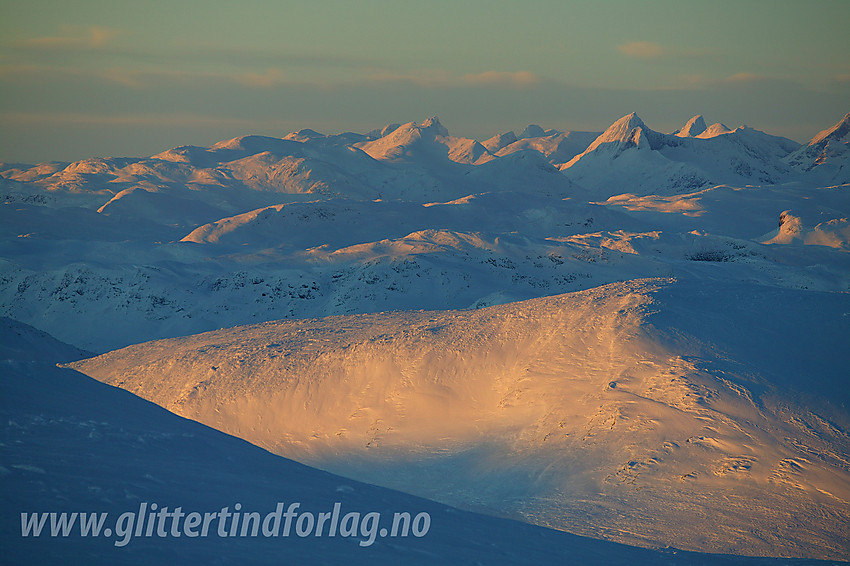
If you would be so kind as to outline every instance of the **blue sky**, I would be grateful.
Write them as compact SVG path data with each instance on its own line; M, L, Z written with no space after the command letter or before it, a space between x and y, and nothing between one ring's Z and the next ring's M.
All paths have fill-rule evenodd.
M599 130L634 110L655 130L672 131L697 112L732 127L744 124L803 142L850 111L850 1L608 1L600 2L530 1L245 1L30 1L0 3L0 161L70 160L99 155L143 156L182 144L206 145L247 132L280 136L305 126L322 132L367 131L391 122L419 121L436 114L453 134L483 138L532 123L560 129Z

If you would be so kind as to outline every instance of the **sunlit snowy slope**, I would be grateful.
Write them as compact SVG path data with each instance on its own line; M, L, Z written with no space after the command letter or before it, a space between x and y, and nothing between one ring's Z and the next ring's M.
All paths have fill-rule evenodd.
M600 132L564 132L533 126L480 141L453 136L437 118L383 127L364 134L298 131L280 138L247 135L206 147L182 146L145 158L94 158L74 163L0 164L0 314L100 356L72 365L75 369L283 456L336 473L471 510L615 542L728 554L842 559L850 553L850 425L846 370L850 361L850 162L847 115L804 145L748 127L730 127L695 116L671 134L654 131L633 112ZM149 406L67 370L17 361L3 367L17 391L32 379L71 379L50 407L74 403L77 387ZM74 424L60 419L55 435L69 434L88 451ZM162 430L195 425L158 412ZM294 464L268 455L270 470ZM490 562L485 548L470 553Z
M581 292L470 311L413 312L276 322L133 346L72 365L81 372L126 389L178 413L303 462L463 507L480 509L570 531L632 543L747 554L840 557L850 546L845 513L850 499L850 473L845 360L850 347L850 311L846 296L735 284L638 280ZM823 313L815 323L810 312Z
M336 476L273 455L250 444L179 417L123 391L99 383L69 369L55 368L53 362L78 358L84 353L20 323L0 319L0 417L0 474L3 486L0 531L3 541L3 564L147 564L156 563L221 564L339 563L356 564L562 564L566 563L658 565L799 564L796 562L689 553L673 549L650 550L572 535L515 521L466 512L415 497ZM281 501L287 506L298 501L301 510L315 514L331 511L337 502L344 512L381 513L381 521L397 512L428 513L432 524L423 537L375 537L371 545L369 535L302 537L294 529L289 537L219 537L215 527L206 538L132 536L124 546L115 546L118 535L46 537L50 523L40 537L21 537L20 513L45 512L110 513L103 525L108 529L120 514L137 510L142 502L190 512L216 512L225 506L268 514Z

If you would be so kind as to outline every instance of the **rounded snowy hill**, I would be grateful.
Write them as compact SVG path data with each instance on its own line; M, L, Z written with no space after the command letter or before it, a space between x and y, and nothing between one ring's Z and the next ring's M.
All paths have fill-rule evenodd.
M740 285L704 287L696 281L636 280L575 293L470 311L406 312L275 322L138 345L73 364L75 369L160 404L170 410L302 462L458 506L517 517L533 523L634 544L708 550L712 552L838 558L850 548L842 516L850 497L850 472L847 468L847 398L842 383L849 334L846 297L776 290ZM834 313L809 320L808 312ZM770 305L787 305L771 315Z
M26 325L2 317L0 321L0 439L0 469L4 488L0 526L5 562L19 564L80 564L93 565L170 563L211 564L238 551L240 559L263 565L280 565L282 544L287 558L305 563L468 564L478 560L501 564L556 563L577 559L587 564L607 564L620 561L649 566L662 561L676 565L727 565L731 559L702 554L639 548L579 536L509 520L464 511L388 489L362 483L294 462L198 423L180 417L131 394L54 364L90 355ZM363 529L331 532L329 521L319 534L301 537L293 527L287 536L263 536L271 530L251 535L250 513L258 513L263 520L276 510L278 503L299 513L330 513L339 505L339 519L352 512L365 521ZM134 526L142 523L153 504L182 517L165 517L166 537L137 535L134 528L112 532L120 517L134 514ZM395 513L427 514L432 522L423 536L381 536L381 527L390 535ZM191 512L216 514L224 508L229 515L217 516L206 537L187 536L201 531L184 527ZM68 536L51 536L51 513L77 515ZM84 512L107 515L83 537L78 528ZM236 522L235 536L218 536L218 520L227 520L223 533ZM21 513L32 519L28 536L22 536ZM382 522L373 524L364 517L379 512ZM743 564L762 564L763 560L751 559ZM237 522L235 512L240 507L243 514ZM39 537L33 530L42 524ZM283 523L277 533L286 533Z

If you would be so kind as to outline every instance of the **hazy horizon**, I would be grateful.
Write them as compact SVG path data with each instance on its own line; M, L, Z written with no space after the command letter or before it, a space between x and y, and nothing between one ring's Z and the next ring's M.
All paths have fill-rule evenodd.
M562 130L602 130L622 116L635 110L653 130L673 131L696 113L731 127L743 124L803 143L850 111L850 41L843 26L850 18L850 3L824 1L811 3L765 2L695 4L659 1L591 3L434 2L423 5L368 2L277 3L257 0L237 7L224 2L206 2L202 11L193 5L152 2L141 5L6 1L0 9L0 161L30 163L100 156L144 156L183 144L203 145L249 133L279 136L305 127L328 133L369 130L393 122L419 121L436 114L454 135L483 139L533 123Z

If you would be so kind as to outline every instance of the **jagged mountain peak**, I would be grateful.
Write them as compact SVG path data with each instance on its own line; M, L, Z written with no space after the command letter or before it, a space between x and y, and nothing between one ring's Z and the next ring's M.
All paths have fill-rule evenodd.
M642 119L634 111L624 116L611 125L612 127L616 125L626 123L632 126L632 127L643 126L645 125Z
M529 124L518 137L518 139L524 139L529 138L542 137L546 135L545 130L541 126L534 124Z
M372 140L356 143L354 147L361 149L373 158L380 160L414 160L422 158L453 161L468 164L475 163L482 158L488 160L493 158L486 148L475 139L452 137L436 115L420 123L412 122L399 126L386 135Z
M624 116L615 122L610 126L587 148L589 152L603 144L616 142L632 144L639 146L641 141L649 138L653 138L661 135L647 127L640 117L634 112Z
M419 125L419 128L425 130L433 130L436 135L449 136L449 132L441 123L437 115L435 115L427 119Z
M724 124L719 122L713 124L705 129L704 131L694 137L704 138L702 139L709 138L733 132L733 130Z
M633 111L616 121L612 126L617 124L626 123L632 126L632 127L645 126L645 124L639 116Z
M571 180L586 184L596 183L598 187L631 186L634 190L642 178L655 180L647 182L646 189L657 191L661 185L674 192L681 192L723 182L739 183L743 179L772 184L791 171L784 160L788 154L799 147L798 143L744 126L731 130L719 123L706 129L704 119L700 114L691 118L682 129L671 135L653 131L633 112L616 121L582 153L559 168L563 171L570 170Z
M448 129L441 123L438 116L433 116L419 123L415 122L410 122L400 125L391 125L386 127L381 131L382 135L377 141L392 139L396 141L418 139L423 138L428 139L432 139L439 136L448 137L449 135Z
M831 127L821 131L815 136L811 140L808 145L811 146L819 144L825 140L831 140L842 141L850 137L850 112L848 112L841 120Z
M586 155L596 152L601 147L609 147L617 154L631 147L648 147L654 149L658 146L663 135L648 128L636 113L635 111L624 116L615 122L593 141L584 152L574 157L560 168L564 170L570 168Z
M818 175L826 182L841 184L850 182L847 164L850 159L850 113L847 113L841 120L831 127L820 132L807 144L799 148L788 156L787 161L791 166L805 172L819 171Z
M519 140L513 131L509 131L504 133L495 135L481 143L488 151L495 152Z
M698 114L689 119L683 127L673 134L679 137L695 137L703 133L707 128L704 118L701 114Z
M624 116L615 122L605 130L598 140L602 143L616 141L625 141L633 137L632 132L639 128L651 131L636 113L634 112Z

